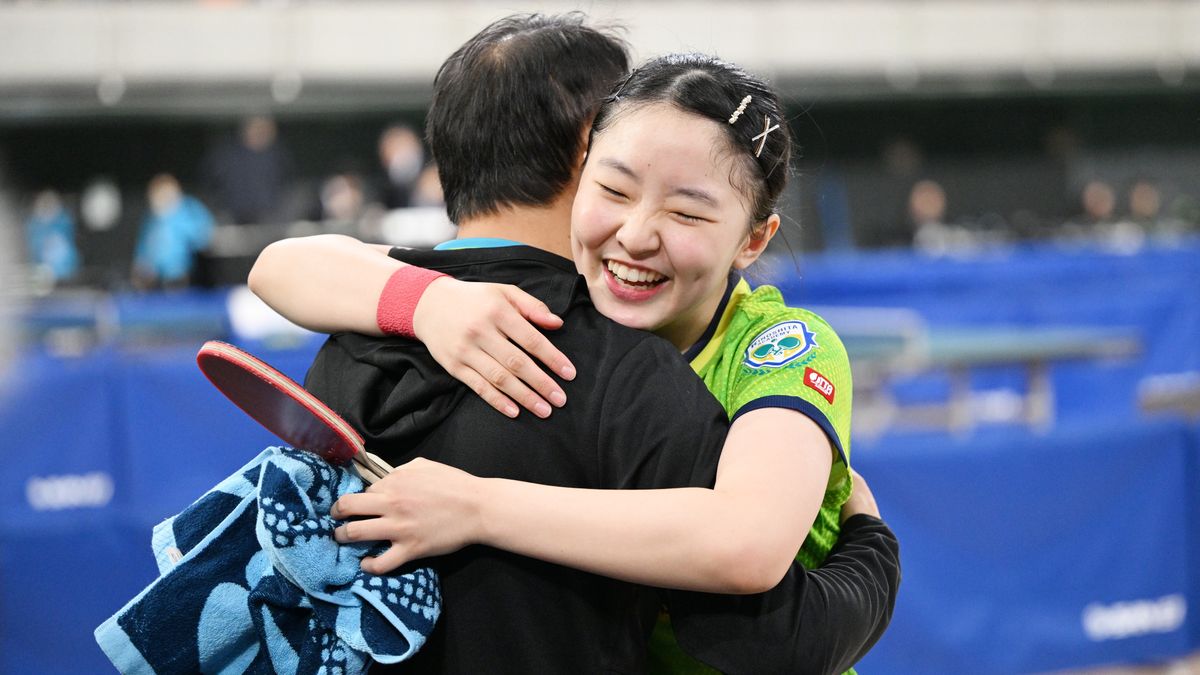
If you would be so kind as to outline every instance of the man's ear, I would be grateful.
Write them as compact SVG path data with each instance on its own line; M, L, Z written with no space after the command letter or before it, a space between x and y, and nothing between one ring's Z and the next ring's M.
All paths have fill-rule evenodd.
M582 167L586 160L589 148L588 144L590 139L592 126L590 121L585 124L581 130L580 152L576 164L576 170L581 171Z
M734 259L733 265L734 269L744 269L756 261L766 249L769 243L778 231L781 221L779 214L772 214L767 220L754 226L745 244Z

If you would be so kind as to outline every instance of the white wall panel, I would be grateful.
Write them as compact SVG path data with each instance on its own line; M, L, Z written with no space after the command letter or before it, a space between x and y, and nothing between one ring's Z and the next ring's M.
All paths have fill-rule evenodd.
M0 107L47 90L93 97L100 77L118 75L131 92L151 101L154 85L177 93L217 86L269 87L276 76L300 77L306 95L337 85L342 92L385 85L425 93L438 64L457 46L487 22L516 9L562 11L583 7L598 21L621 20L638 59L665 52L691 49L717 53L754 71L791 83L855 81L864 92L919 88L950 79L1019 86L1027 80L1042 87L1057 86L1073 76L1099 78L1139 73L1147 79L1194 86L1200 76L1200 0L977 0L712 1L548 2L513 4L464 0L385 2L268 2L227 5L172 1L0 3Z

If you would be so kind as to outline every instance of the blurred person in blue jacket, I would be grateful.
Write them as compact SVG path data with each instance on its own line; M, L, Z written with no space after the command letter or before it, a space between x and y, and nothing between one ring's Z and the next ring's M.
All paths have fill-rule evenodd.
M206 248L211 239L214 226L213 216L200 201L183 193L178 181L170 174L163 173L156 176L149 183L147 190L149 210L140 232L134 260L134 284L142 288L157 285L174 287L186 285L193 269L196 253Z
M80 259L75 240L75 221L65 207L59 194L53 190L44 190L35 197L31 213L25 225L27 246L31 263L49 270L56 283L74 277L79 271Z

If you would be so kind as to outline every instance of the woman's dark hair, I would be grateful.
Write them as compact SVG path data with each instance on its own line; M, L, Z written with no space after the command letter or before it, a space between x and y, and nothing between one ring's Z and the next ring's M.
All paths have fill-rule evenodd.
M652 60L638 68L607 97L597 113L592 128L592 136L602 133L625 112L654 103L666 103L682 111L715 121L724 131L723 136L728 141L726 149L739 159L742 170L730 178L735 187L747 196L753 225L760 224L775 212L778 199L787 182L790 164L791 136L779 99L766 83L734 65L708 55L688 53L669 55ZM760 152L758 136L769 126L779 128L767 133ZM729 120L740 110L734 121ZM751 99L743 106L747 95Z
M450 56L438 70L426 123L427 140L442 183L449 217L453 222L494 212L504 205L545 205L556 199L571 182L583 145L583 132L612 84L625 76L629 67L625 43L617 37L586 25L582 12L559 15L524 14L506 17L487 26Z

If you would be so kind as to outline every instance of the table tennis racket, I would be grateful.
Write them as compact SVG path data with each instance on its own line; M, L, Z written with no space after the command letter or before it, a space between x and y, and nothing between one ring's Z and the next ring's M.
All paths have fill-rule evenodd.
M335 464L354 463L364 481L371 485L393 468L365 449L361 436L330 408L296 382L261 360L230 344L218 341L209 341L202 346L197 355L198 366L211 383L247 414L294 448L310 451Z

